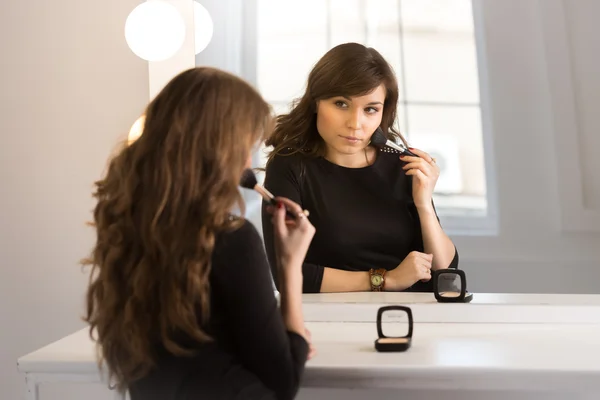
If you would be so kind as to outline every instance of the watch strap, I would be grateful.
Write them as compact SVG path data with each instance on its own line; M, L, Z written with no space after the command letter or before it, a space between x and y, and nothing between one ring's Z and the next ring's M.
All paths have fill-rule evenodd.
M371 268L369 272L369 276L371 288L372 291L383 291L385 284L385 277L386 269L382 268L377 269ZM379 285L373 285L372 279L373 275L380 275L381 277L381 284Z

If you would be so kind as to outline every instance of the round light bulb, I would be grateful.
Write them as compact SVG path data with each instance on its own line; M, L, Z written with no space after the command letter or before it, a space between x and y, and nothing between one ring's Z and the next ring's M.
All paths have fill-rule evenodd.
M128 136L128 144L130 144L136 141L142 134L145 120L145 116L143 115L142 115L135 121L130 129Z
M162 61L171 57L180 49L184 42L185 38L185 23L179 11L172 5L163 1L157 0L140 3L129 15L125 24L125 37L128 45L133 52L142 59L149 61Z
M198 54L206 48L212 39L214 26L213 21L207 9L196 1L194 1L193 8L194 12L195 42L195 54Z

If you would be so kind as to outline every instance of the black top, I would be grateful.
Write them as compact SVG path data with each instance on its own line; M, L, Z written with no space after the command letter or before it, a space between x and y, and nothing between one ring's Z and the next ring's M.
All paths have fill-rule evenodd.
M130 386L131 400L236 399L293 399L298 390L308 353L308 345L302 336L286 331L274 294L268 263L261 238L254 226L246 220L243 226L236 231L219 235L216 241L210 278L211 298L211 312L210 323L206 330L216 340L212 343L196 344L198 355L191 358L177 357L169 354L160 345L156 350L161 354L157 368L141 380Z
M351 271L367 271L371 268L382 268L389 270L396 268L411 251L424 251L420 221L412 196L412 180L401 167L405 164L399 159L399 152L387 148L379 151L373 164L363 168L346 168L330 162L323 157L311 158L298 153L276 156L266 168L265 187L275 195L289 198L310 212L309 219L317 229L303 265L304 280L303 291L309 293L320 292L324 267L328 267ZM278 285L275 264L275 254L273 244L273 228L266 210L266 202L262 203L263 236L275 281ZM418 282L406 291L433 291L432 282ZM454 268L458 267L458 253L455 248L455 255L449 267Z

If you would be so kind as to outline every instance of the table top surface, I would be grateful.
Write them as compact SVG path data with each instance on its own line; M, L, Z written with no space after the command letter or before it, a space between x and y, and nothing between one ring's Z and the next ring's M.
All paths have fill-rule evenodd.
M505 388L529 390L547 388L549 379L556 390L578 390L597 383L600 377L600 325L560 325L536 324L532 325L488 324L415 324L411 347L404 353L378 353L373 346L377 336L375 324L366 323L349 323L317 322L307 324L318 352L316 357L307 362L304 378L304 387L382 387L450 389L458 385L462 388L478 389ZM75 374L96 374L95 344L90 339L86 328L19 359L19 369L24 372Z
M437 388L444 389L458 386L471 389L543 389L554 385L555 390L578 390L585 387L596 387L600 376L600 325L502 324L415 324L411 347L404 353L379 353L374 348L374 341L377 337L376 324L364 323L335 323L318 322L306 324L311 331L318 355L307 363L305 386L364 387L376 386ZM553 380L550 386L542 381Z
M528 390L549 387L559 390L578 390L595 385L600 381L600 319L595 323L575 324L521 323L415 323L411 349L402 353L379 353L373 348L377 334L374 322L332 321L309 321L305 324L311 331L318 355L307 363L303 384L308 387L382 387L446 389L458 388L473 389L507 388ZM97 374L96 349L87 327L20 358L17 363L21 371L34 373ZM384 297L391 303L398 303L398 296L382 296L372 297L361 292L358 296L337 296L338 299L360 299L379 304ZM574 296L580 299L567 299L566 304L590 303L579 296ZM310 305L320 296L305 296L305 305ZM346 303L345 308L351 312L358 306ZM332 301L334 296L328 296L324 304ZM515 301L509 294L504 300ZM549 309L561 309L557 306Z

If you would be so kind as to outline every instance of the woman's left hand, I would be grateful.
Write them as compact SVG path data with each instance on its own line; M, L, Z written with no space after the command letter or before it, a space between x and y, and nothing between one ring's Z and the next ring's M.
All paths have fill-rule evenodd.
M409 150L420 157L408 156L400 156L400 159L406 163L402 168L406 171L406 175L413 175L413 181L412 186L413 194L413 199L417 208L424 208L431 207L433 191L437 182L440 172L440 170L435 161L430 155L423 151L413 148Z

